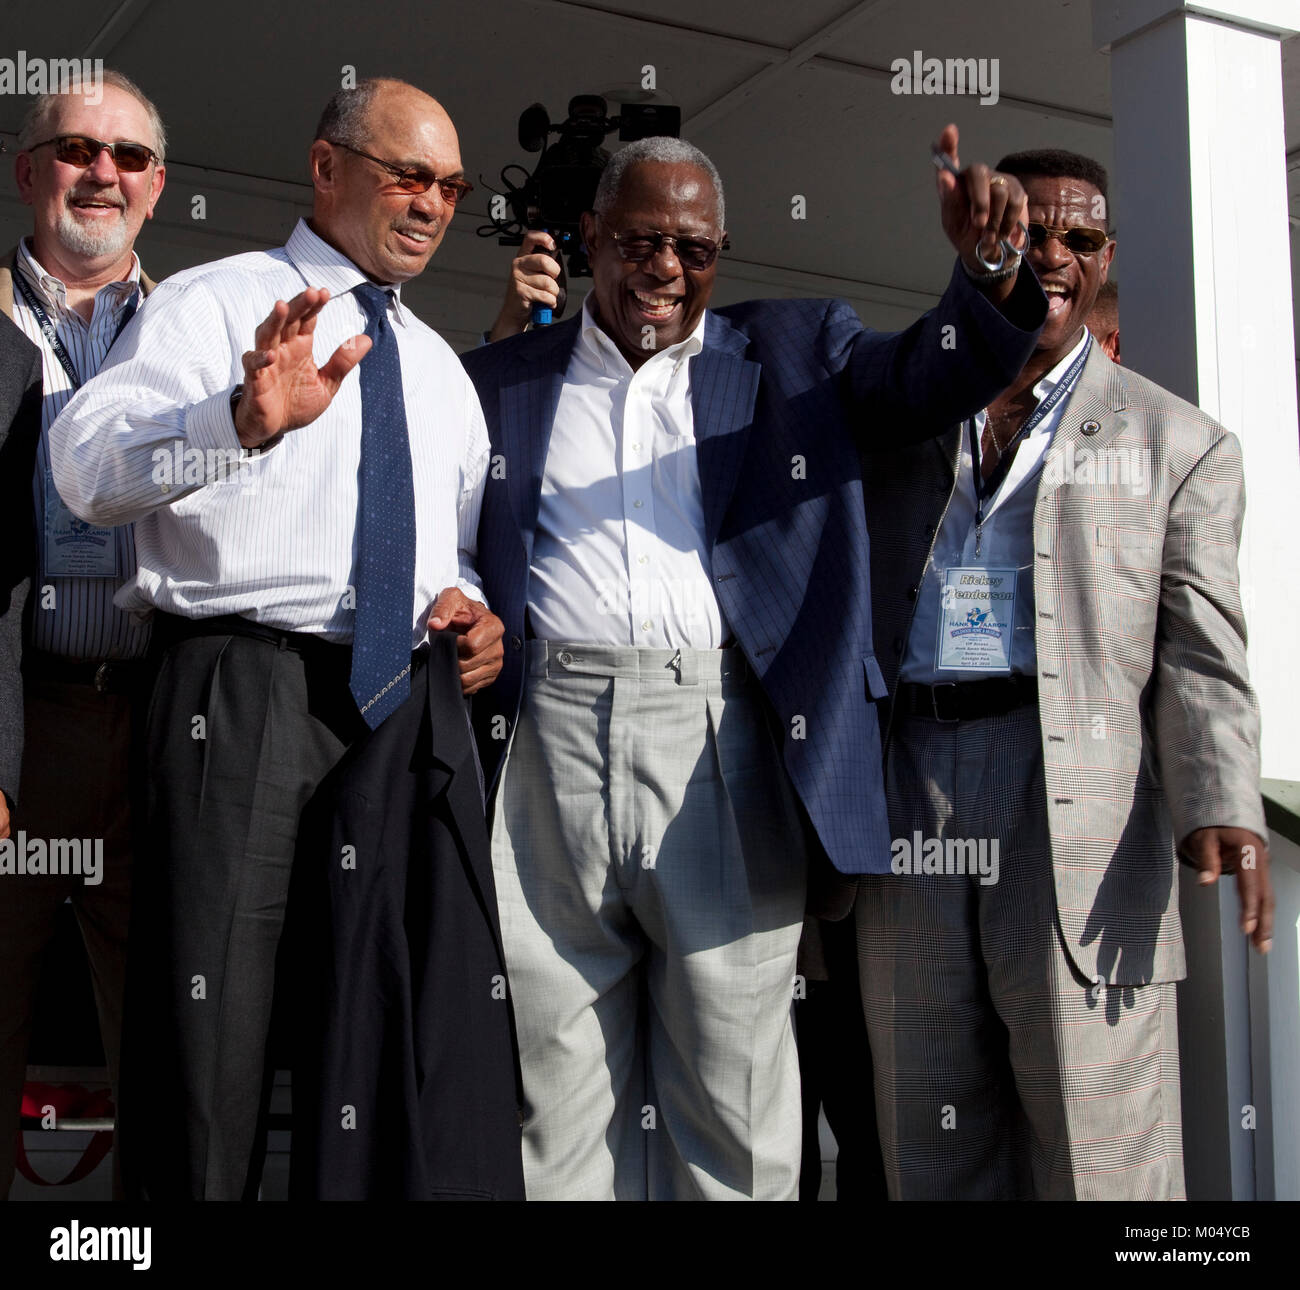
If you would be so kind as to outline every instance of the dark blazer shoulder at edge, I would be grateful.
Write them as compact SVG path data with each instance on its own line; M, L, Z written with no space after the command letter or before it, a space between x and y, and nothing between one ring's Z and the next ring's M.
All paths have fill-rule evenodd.
M23 742L23 709L21 659L24 608L29 593L35 561L32 481L39 438L42 390L42 365L40 351L8 317L0 317L0 788L12 804L18 798Z

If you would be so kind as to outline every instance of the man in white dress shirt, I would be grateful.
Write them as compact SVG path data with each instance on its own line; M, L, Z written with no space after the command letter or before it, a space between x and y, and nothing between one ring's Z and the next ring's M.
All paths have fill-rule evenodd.
M897 336L869 333L846 302L781 299L708 309L727 226L722 183L710 159L683 139L653 138L628 144L610 159L582 228L595 283L577 318L465 354L503 469L485 485L479 566L489 598L510 629L503 676L474 707L486 777L494 781L493 866L522 1059L525 1185L529 1199L792 1199L800 1166L800 1102L791 1008L810 857L848 874L889 862L874 699L884 692L871 646L866 547L857 436L933 435L992 397L1030 353L1047 301L1014 259L991 278L973 256L980 242L1012 235L1022 200L1018 183L977 164L938 183L942 227L963 259L938 310ZM553 283L516 260L511 285L522 304ZM956 169L957 129L948 127L939 146Z
M132 960L127 1027L124 1162L128 1191L152 1197L252 1198L258 1187L275 965L302 807L351 743L401 702L408 690L412 651L430 627L461 632L461 681L466 694L491 681L499 668L501 625L483 605L473 562L488 444L477 396L449 347L400 302L400 286L426 268L466 190L456 132L441 105L411 85L378 79L335 94L322 115L310 153L314 210L279 250L242 255L177 274L126 332L111 364L79 394L52 434L55 477L72 510L94 523L136 522L139 569L119 603L153 615L162 660L148 733L151 844L146 943Z

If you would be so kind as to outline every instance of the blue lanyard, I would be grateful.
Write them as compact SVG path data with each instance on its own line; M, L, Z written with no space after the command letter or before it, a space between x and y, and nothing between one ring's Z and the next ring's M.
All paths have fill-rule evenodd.
M976 507L976 557L980 556L982 523L984 518L984 503L995 495L1009 472L1014 454L1012 450L1025 437L1070 393L1090 353L1092 342L1092 334L1088 334L1083 348L1049 395L1039 403L1009 442L1003 448L997 465L987 481L982 480L979 445L976 437L974 417L968 420Z
M12 270L12 278L33 315L44 338L71 381L74 389L78 389L82 383L74 367L70 357L45 309L19 269L16 254ZM110 349L136 311L138 299L138 287L137 298L123 309L123 316L110 344Z

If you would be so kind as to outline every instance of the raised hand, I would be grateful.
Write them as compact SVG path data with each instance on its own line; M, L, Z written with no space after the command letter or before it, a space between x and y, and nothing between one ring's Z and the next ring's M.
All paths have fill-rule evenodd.
M997 262L1001 255L999 244L1004 237L1023 250L1026 235L1016 225L1027 220L1027 199L1023 187L1014 176L1000 173L977 161L962 171L958 157L958 129L951 123L943 130L936 147L949 158L958 173L943 169L936 174L943 229L968 268L977 275L988 271L975 256L978 249L989 262Z
M254 335L255 348L242 355L245 376L234 419L239 441L246 448L257 448L285 433L311 423L328 407L346 375L368 353L372 342L364 335L355 336L341 344L324 366L318 369L313 358L313 336L318 315L330 296L324 288L308 288L287 303L279 300Z

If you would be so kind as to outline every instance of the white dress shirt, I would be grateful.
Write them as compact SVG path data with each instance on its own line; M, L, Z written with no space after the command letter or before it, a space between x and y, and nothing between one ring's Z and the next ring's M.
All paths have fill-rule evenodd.
M584 301L581 331L566 372L545 461L530 580L529 609L532 631L538 638L615 646L715 648L723 644L725 628L710 576L690 389L690 359L702 350L705 316L687 339L654 354L635 371L596 322L588 299Z
M114 595L136 572L134 539L129 525L114 530L111 540L116 550L117 576L60 576L45 569L46 482L49 465L48 431L77 388L43 333L20 288L13 291L13 321L42 352L42 426L33 481L39 578L30 619L29 646L64 658L92 660L141 658L147 651L151 630L115 605ZM133 308L139 296L140 264L133 251L128 275L97 290L89 323L68 305L66 284L46 271L22 240L13 269L33 291L48 316L81 384L96 374L119 331L125 312Z
M934 685L939 682L980 680L985 675L1006 674L935 668L941 613L943 571L957 567L1017 569L1016 596L1010 658L1010 672L1033 677L1037 675L1033 575L1033 523L1039 477L1057 425L1071 401L1067 393L1022 440L1004 481L985 508L978 559L975 555L975 517L974 470L967 427L963 425L962 451L956 485L938 531L922 581L900 673L900 680ZM1078 344L1032 388L1038 404L1056 388L1089 339L1086 329ZM982 442L986 412L975 415L976 444Z
M367 279L353 263L299 222L284 248L240 255L179 273L160 285L123 334L102 372L82 389L50 431L54 473L61 494L78 516L99 524L135 523L138 570L117 601L134 612L156 608L190 618L237 613L263 624L346 642L353 632L361 415L359 372L349 372L325 413L269 449L249 454L240 449L230 407L230 392L243 378L241 358L277 299L290 300L308 286L328 288L332 296L317 318L312 355L321 366L341 343L365 330L366 317L352 289ZM402 305L396 287L388 312L400 353L412 463L417 524L416 580L412 614L413 645L423 639L428 608L440 590L454 585L483 600L473 563L489 443L477 394L450 346Z

